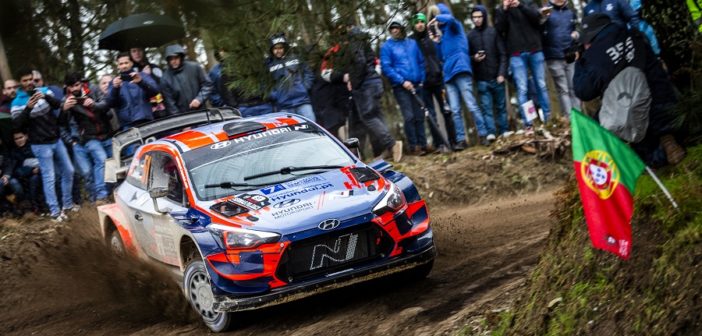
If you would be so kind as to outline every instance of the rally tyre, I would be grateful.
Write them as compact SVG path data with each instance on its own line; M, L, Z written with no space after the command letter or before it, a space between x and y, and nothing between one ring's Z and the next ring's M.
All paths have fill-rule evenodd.
M110 250L115 254L119 256L123 256L125 253L125 247L121 237L118 230L114 229L110 234L108 242L109 244Z
M199 258L195 258L186 265L183 281L183 286L186 297L195 311L199 314L205 324L214 332L221 332L229 329L232 319L232 313L226 312L217 312L213 310L214 298L209 277L204 262Z
M407 275L411 280L415 280L416 281L421 280L427 277L433 268L434 260L432 260L429 262L421 265L407 271Z

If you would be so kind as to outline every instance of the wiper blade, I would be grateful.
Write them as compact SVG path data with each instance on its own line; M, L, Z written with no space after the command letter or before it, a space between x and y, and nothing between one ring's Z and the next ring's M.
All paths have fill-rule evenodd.
M223 183L215 184L209 184L204 186L204 188L215 188L230 189L240 187L262 187L270 185L269 183L265 184L256 184L242 183L222 182Z
M263 177L279 174L283 175L287 174L291 174L292 172L308 170L325 169L335 169L342 168L345 166L337 165L320 165L316 166L312 166L296 167L291 166L282 168L278 170L248 176L243 179L245 181L258 178Z

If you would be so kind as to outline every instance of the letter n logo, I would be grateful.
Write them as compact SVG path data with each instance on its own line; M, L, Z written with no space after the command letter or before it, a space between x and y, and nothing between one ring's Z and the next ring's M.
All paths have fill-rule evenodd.
M342 262L350 260L354 257L359 234L347 234L339 237L335 240L332 247L323 244L315 245L312 254L312 261L310 267L310 271L323 267L325 264L325 259L335 262Z

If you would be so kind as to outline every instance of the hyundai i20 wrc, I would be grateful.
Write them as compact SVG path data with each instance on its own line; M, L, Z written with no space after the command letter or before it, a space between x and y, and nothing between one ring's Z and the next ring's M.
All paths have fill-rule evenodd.
M234 318L233 312L269 306L402 271L408 276L427 276L433 264L435 250L427 207L410 179L383 161L377 161L369 166L360 161L349 148L358 140L340 142L316 124L297 115L273 114L241 119L235 111L206 110L148 124L114 136L115 157L108 165L110 178L125 179L115 191L115 203L98 207L101 230L105 239L114 249L171 267L181 277L184 294L209 328L216 332L227 329ZM165 129L187 130L171 135L161 136Z

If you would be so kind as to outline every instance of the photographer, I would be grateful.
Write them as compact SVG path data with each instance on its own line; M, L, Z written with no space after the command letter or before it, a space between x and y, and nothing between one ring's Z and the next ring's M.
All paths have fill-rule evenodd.
M53 221L60 222L68 220L63 211L77 209L73 202L72 192L74 169L65 146L59 138L59 127L67 125L66 113L61 110L57 117L51 110L60 108L61 104L46 87L35 88L32 71L28 69L22 69L18 74L22 88L18 90L16 98L12 101L12 118L16 128L29 130L29 139L32 151L39 161L39 166L42 177L43 186L46 202L49 207ZM59 203L56 194L56 176L61 178L62 207ZM58 168L54 165L58 163Z
M104 170L107 153L111 152L111 135L112 131L107 113L109 109L106 103L97 104L88 96L89 90L81 81L82 75L78 73L71 73L66 75L64 81L67 93L64 99L62 109L68 114L67 119L76 121L78 134L71 135L69 139L64 139L67 143L72 144L75 163L85 180L90 196L90 200L99 203L104 203L108 195L104 180Z
M152 106L148 100L159 93L159 88L151 76L142 72L133 71L133 65L128 52L121 52L116 58L117 68L120 74L114 78L110 84L105 99L107 105L116 109L121 131L128 128L153 119Z
M567 62L566 57L566 53L571 46L578 40L579 35L576 29L577 16L574 11L569 8L567 0L550 0L548 10L545 12L546 20L544 24L543 37L544 54L549 72L557 89L559 101L561 109L561 116L565 118L569 118L570 112L573 107L580 109L580 103L573 91L573 82L574 66L573 62Z
M605 14L588 15L583 21L583 32L581 40L586 50L576 62L574 77L574 89L577 96L584 101L592 100L603 96L614 78L626 68L632 67L638 69L644 74L650 93L650 109L648 113L648 125L645 131L645 137L640 141L631 145L646 163L655 167L666 163L675 164L681 161L685 154L673 136L678 134L673 122L675 118L672 109L677 101L674 88L660 62L642 34L636 30L629 30L615 23ZM627 96L636 97L637 92L629 92ZM603 106L603 108L614 108L611 106Z

